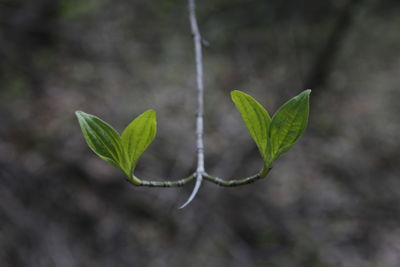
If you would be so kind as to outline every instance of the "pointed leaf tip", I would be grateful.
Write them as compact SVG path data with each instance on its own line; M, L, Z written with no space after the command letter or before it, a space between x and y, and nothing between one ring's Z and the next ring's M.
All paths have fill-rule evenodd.
M147 110L140 115L138 116L156 116L156 111L152 109L149 109Z
M235 97L233 96L241 93L242 93L242 92L238 90L235 90L231 91L230 95L231 93L231 97Z
M75 115L78 117L78 120L80 116L81 117L85 114L87 114L85 112L78 110L79 111L75 111Z

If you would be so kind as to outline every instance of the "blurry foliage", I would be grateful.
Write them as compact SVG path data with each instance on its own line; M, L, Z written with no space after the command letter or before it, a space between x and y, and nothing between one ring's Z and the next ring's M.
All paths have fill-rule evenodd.
M186 176L194 167L194 59L185 2L179 1L145 1L1 0L0 5L0 162L0 266L321 266L374 266L397 267L400 261L400 210L399 131L400 38L398 33L400 0L259 1L229 0L199 1L199 19L203 36L211 45L205 49L206 91L206 165L210 173L233 178L251 174L262 165L256 150L229 98L228 92L234 89L244 90L274 111L287 98L314 84L309 128L298 145L275 165L267 180L235 190L222 190L206 184L191 207L182 212L175 209L191 190L190 186L180 189L164 189L132 188L117 171L95 158L85 145L73 115L74 110L83 109L115 123L117 130L147 108L157 109L159 121L157 137L138 163L137 171L140 176L158 179Z
M60 2L60 16L62 19L66 19L70 20L77 19L80 17L88 16L88 15L92 14L101 8L101 3L105 1L98 1L90 0L86 1L70 0L63 0L58 2Z

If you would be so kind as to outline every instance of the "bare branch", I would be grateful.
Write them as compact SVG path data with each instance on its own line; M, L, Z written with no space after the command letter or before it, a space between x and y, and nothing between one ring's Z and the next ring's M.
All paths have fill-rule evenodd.
M196 74L197 88L197 103L196 126L196 140L197 160L196 179L196 183L194 188L189 198L180 208L183 208L187 205L193 200L197 193L199 189L202 182L203 176L205 171L204 166L204 144L203 139L204 131L203 127L204 105L204 87L202 53L202 38L199 29L196 17L195 8L195 0L188 0L188 7L191 30L193 35L193 39L195 52Z

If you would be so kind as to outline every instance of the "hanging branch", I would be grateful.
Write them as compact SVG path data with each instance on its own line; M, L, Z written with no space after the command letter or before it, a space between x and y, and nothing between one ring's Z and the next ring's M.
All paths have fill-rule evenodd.
M271 119L266 109L252 97L240 91L236 90L231 93L231 97L242 117L252 137L258 148L264 163L260 172L252 176L227 181L207 174L204 167L204 143L203 139L204 93L202 51L202 39L196 19L195 8L195 0L188 0L188 8L195 53L197 92L196 135L197 169L193 174L185 178L174 181L151 181L140 179L134 175L134 170L141 155L152 142L156 134L156 113L152 110L147 110L131 122L120 135L107 123L99 118L81 111L75 111L85 139L89 147L101 158L121 170L126 176L128 181L135 186L158 187L180 187L195 179L195 186L189 198L180 208L187 206L194 198L198 192L203 180L225 187L239 186L252 183L267 176L274 161L278 159L282 154L288 151L303 133L308 123L309 107L309 97L311 90L304 91L281 106Z
M203 66L202 51L202 47L201 43L202 39L199 29L196 17L195 8L195 0L188 0L188 6L189 16L194 45L195 55L196 70L197 92L197 102L196 125L196 139L197 161L196 178L196 182L193 190L188 200L179 208L183 208L189 204L193 200L197 193L199 189L202 182L203 176L205 171L204 166L204 143L203 139L204 131L203 123L204 111L204 85Z

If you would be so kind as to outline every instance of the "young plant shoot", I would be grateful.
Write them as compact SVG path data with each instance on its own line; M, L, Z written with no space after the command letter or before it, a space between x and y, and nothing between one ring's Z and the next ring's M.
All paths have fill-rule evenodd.
M251 96L240 91L236 90L231 93L231 97L242 117L258 149L263 160L263 166L257 174L240 179L226 180L209 175L205 170L204 163L203 121L204 107L204 85L202 51L202 39L196 18L195 5L195 0L188 0L188 10L194 46L196 67L196 86L197 100L196 123L196 140L197 168L193 174L185 178L174 181L149 181L138 178L133 174L139 158L155 138L156 132L156 113L152 110L148 110L132 121L120 135L108 124L99 118L81 111L76 112L77 117L84 137L88 145L98 156L123 172L131 183L136 186L161 187L178 187L195 180L195 186L189 198L180 208L185 207L194 199L201 185L203 179L221 186L229 187L238 186L251 183L266 176L271 168L273 162L277 160L281 155L289 150L302 134L307 126L309 113L309 98L311 90L306 90L290 100L280 107L271 119L266 109Z
M251 183L266 176L271 168L273 162L290 149L303 133L308 123L310 90L306 90L291 99L281 106L271 118L267 110L251 96L240 91L236 90L231 92L231 97L243 119L246 126L260 153L263 163L262 169L255 175L241 179L227 180L212 176L204 172L200 174L204 180L226 187L238 186ZM121 170L126 176L129 182L136 186L163 187L175 187L182 186L196 178L199 172L178 181L149 181L140 179L133 174L139 158L155 138L156 132L156 113L152 110L147 110L131 122L120 135L110 125L99 118L81 111L76 112L77 117L84 137L89 147L101 158Z

